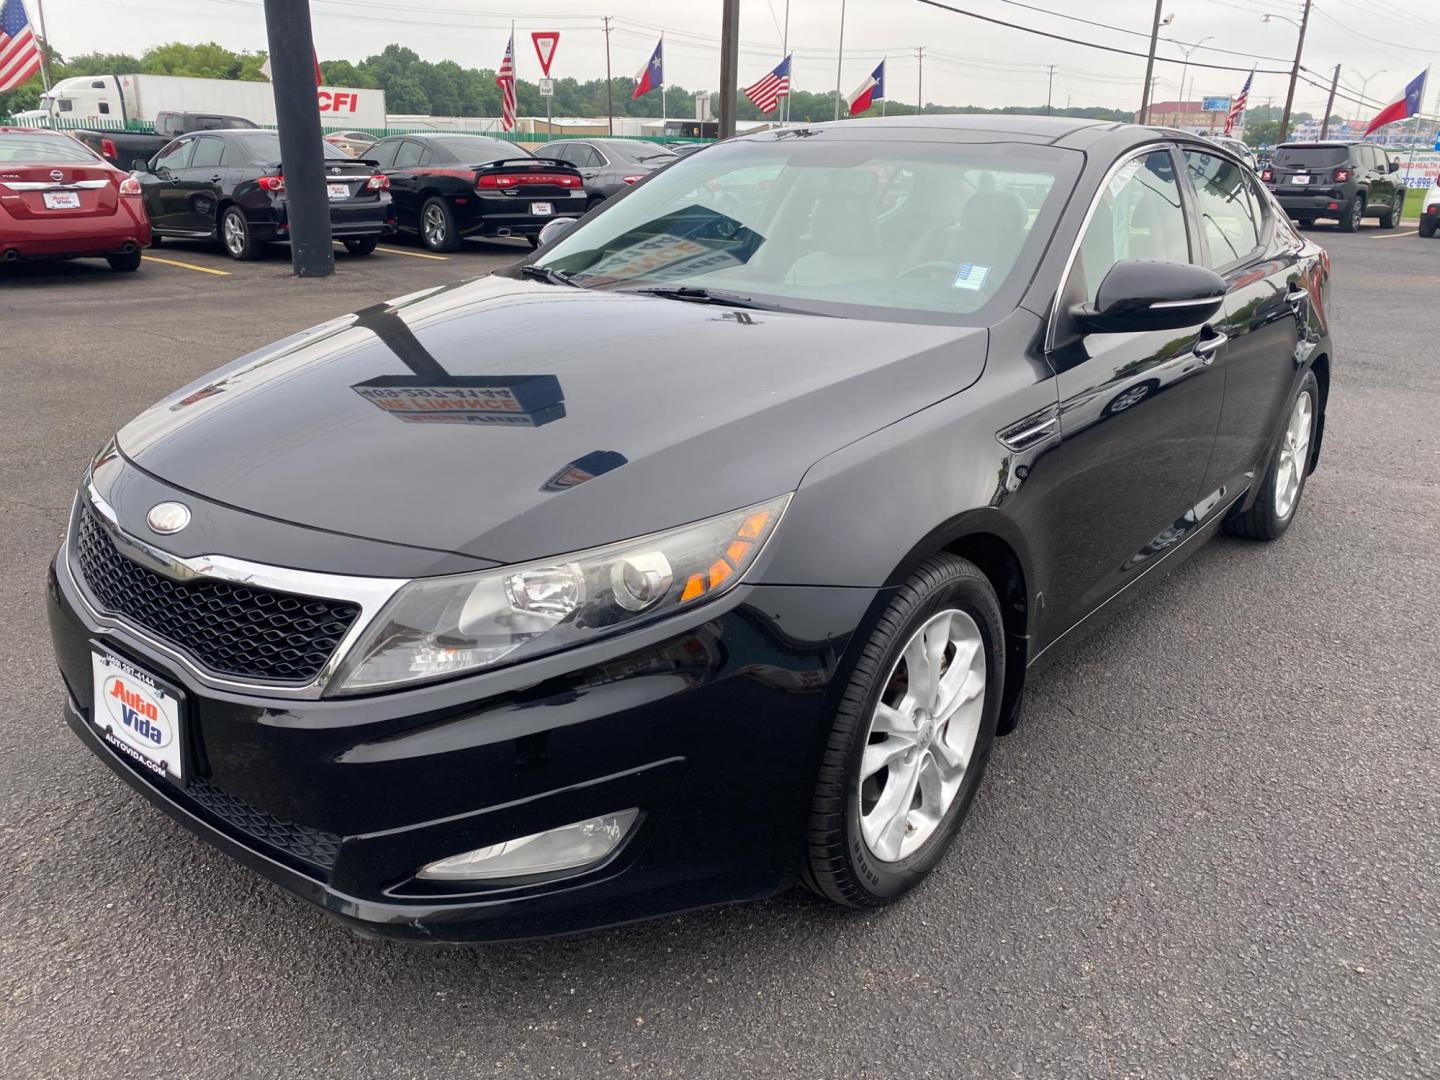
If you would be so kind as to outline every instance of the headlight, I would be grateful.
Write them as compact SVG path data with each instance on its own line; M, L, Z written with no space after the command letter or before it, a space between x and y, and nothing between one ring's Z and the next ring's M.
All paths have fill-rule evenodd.
M723 594L738 584L776 527L791 496L775 500L660 533L558 558L465 575L412 581L397 592L356 645L335 679L336 692L353 693L445 678L573 645L650 621Z

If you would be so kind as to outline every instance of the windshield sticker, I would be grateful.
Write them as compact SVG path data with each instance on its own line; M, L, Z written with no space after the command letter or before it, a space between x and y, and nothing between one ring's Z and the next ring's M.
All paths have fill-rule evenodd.
M967 263L959 267L954 283L954 288L976 291L980 290L984 285L990 271L990 267Z

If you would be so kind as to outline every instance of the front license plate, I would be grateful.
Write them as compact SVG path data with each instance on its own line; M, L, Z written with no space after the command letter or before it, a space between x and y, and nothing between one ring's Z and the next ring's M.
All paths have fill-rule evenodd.
M43 201L46 209L75 209L80 207L79 192L65 191L47 192L43 194Z
M549 216L554 213L552 202L531 202L531 214L537 216Z
M1291 182L1296 185L1308 185L1310 182L1310 175L1296 175L1292 177Z
M115 749L155 774L178 784L183 783L183 763L179 697L147 673L109 652L92 652L93 692L91 719L104 740Z
M342 183L329 183L327 187L329 199L333 200L346 199L350 197L349 185Z

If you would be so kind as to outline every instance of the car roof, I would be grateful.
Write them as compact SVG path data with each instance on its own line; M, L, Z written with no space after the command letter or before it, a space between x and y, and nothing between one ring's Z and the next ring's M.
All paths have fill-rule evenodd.
M1366 144L1361 140L1307 140L1303 141L1289 141L1278 145L1275 149L1304 148L1347 148Z
M64 138L70 138L69 133L42 128L0 126L0 135L7 134L36 134Z

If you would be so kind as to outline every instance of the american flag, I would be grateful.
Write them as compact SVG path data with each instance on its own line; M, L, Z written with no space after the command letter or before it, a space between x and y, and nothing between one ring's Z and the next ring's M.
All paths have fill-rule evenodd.
M1247 107L1249 93L1253 79L1254 71L1252 68L1239 94L1233 101L1225 122L1224 131L1226 135L1231 134L1238 120L1244 113Z
M787 55L782 62L758 81L743 90L744 94L763 112L768 113L775 110L780 99L789 95L790 85L791 55Z
M514 38L512 31L495 83L502 91L502 130L508 132L514 130L517 110L516 87L513 49Z
M0 92L10 91L25 82L40 69L40 56L38 44L33 34L22 0L3 0L3 5L0 9Z

